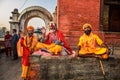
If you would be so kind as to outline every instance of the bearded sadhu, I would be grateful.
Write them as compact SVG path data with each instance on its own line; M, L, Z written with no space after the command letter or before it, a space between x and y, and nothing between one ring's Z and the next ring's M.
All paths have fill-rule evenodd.
M46 29L44 28L42 28L43 39L43 43L50 44L52 48L49 49L49 51L56 55L61 55L60 52L61 54L63 50L65 54L66 51L66 54L71 55L75 54L69 46L64 38L63 34L62 33L62 32L57 29L57 25L53 22L51 21L48 26L49 26L49 31L47 35L46 33ZM59 54L58 52L59 50ZM55 47L52 47L53 46Z
M83 29L84 33L79 39L78 47L79 45L78 55L80 56L92 54L98 55L102 57L104 59L108 59L108 50L106 46L103 42L98 36L99 35L97 35L93 33L92 32L92 28L91 24L87 23L83 25ZM98 45L100 46L97 46Z
M23 52L22 52L22 74L21 75L22 78L24 78L24 80L26 80L28 71L30 65L29 59L30 55L33 53L35 47L38 41L37 37L32 34L34 33L34 27L33 26L29 26L27 27L27 35L20 38L19 43L18 43L20 47L22 47L23 48ZM20 49L20 50L22 50ZM21 51L20 52L21 52Z

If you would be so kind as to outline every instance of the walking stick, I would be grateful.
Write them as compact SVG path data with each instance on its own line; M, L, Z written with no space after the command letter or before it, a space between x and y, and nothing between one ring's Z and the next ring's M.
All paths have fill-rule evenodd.
M104 67L102 61L101 57L100 56L88 55L86 56L80 55L80 57L95 57L99 59L99 61L102 72L104 79L105 80L106 80Z
M101 59L99 59L100 65L102 72L104 79L105 80L106 80L105 76L105 72L103 64Z
M103 65L101 59L99 59L102 72L105 77L105 73Z

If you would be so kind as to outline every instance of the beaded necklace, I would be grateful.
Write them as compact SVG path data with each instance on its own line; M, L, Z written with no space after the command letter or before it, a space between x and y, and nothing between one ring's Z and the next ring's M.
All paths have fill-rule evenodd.
M30 39L30 40L29 44L26 36L26 45L29 49L32 45L33 37L33 35Z

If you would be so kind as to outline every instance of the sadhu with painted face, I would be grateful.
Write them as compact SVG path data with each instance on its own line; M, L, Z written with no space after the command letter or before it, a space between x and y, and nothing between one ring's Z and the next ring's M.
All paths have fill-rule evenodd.
M83 29L84 33L79 39L79 44L78 42L79 50L78 55L87 55L91 54L100 55L103 59L107 59L108 57L108 50L106 46L105 46L103 42L98 36L99 35L97 35L93 33L92 32L92 26L89 24L87 23L83 25ZM100 46L97 46L98 45Z
M51 52L55 52L53 51L56 50L58 46L58 49L60 49L60 53L54 53L52 54L59 55L71 55L75 54L69 46L64 38L63 34L62 33L62 32L57 29L57 25L53 22L50 22L48 26L49 26L49 31L47 35L46 33L46 29L44 28L42 28L43 40L44 43L49 44L54 44L57 46L52 49L50 49ZM64 53L67 52L65 53L67 54L62 54L62 51L64 51Z
M19 46L23 47L22 60L22 72L21 77L25 79L27 78L27 75L30 64L29 59L30 55L34 52L34 49L38 41L37 37L33 35L34 31L34 27L32 26L28 26L27 29L27 35L25 35L25 36L20 38L19 45Z

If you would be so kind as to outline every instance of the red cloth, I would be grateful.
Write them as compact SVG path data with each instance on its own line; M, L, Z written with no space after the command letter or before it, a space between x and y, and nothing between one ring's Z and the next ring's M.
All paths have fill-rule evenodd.
M24 38L22 38L20 44L21 42L21 44L23 48L23 53L22 60L22 64L25 66L29 66L30 63L29 62L30 50L23 45Z
M58 38L56 39L60 39L64 44L63 46L72 54L72 50L69 46L64 38L63 33L62 35L62 31L61 33L58 29L56 32L56 34ZM48 38L46 42L44 43L51 44L52 43L50 39L50 34L51 34L50 32L47 36Z
M29 64L29 59L30 53L29 49L28 49L24 47L23 48L23 53L22 60L22 64L25 66L29 66L30 62Z
M8 34L6 34L4 38L5 42L5 47L11 47L10 39L12 38L12 35Z
M5 40L9 40L12 36L10 34L6 34L8 35L5 35Z

